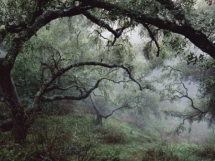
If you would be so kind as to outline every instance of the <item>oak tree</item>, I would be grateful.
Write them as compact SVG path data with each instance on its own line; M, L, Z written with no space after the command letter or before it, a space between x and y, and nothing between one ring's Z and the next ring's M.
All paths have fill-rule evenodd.
M121 68L126 72L129 79L135 82L142 91L143 87L135 79L132 74L132 67L123 65L116 62L112 64L106 62L96 61L86 61L68 64L58 69L61 59L60 57L50 57L48 61L40 61L45 70L49 70L49 75L48 79L43 79L40 87L33 97L30 107L26 108L21 101L16 88L11 72L23 48L30 40L42 27L47 26L53 20L65 17L84 16L94 24L111 33L113 38L107 40L107 47L115 46L118 40L124 32L137 26L141 26L143 30L147 31L150 40L146 47L150 48L155 47L153 55L161 56L167 42L162 42L161 36L170 38L177 34L181 35L180 39L186 38L187 44L191 43L213 58L215 58L215 50L213 28L214 30L214 16L208 12L196 6L197 1L191 0L180 1L166 0L119 0L117 1L109 0L39 0L35 1L29 0L2 0L0 10L0 86L2 98L7 104L11 111L12 122L13 126L12 132L14 137L15 142L20 143L24 142L27 134L28 129L41 109L40 105L41 101L50 101L66 99L80 100L88 97L93 90L97 88L102 81L107 78L101 78L96 81L92 87L91 85L87 88L77 87L79 90L79 95L66 95L62 96L56 95L45 95L59 87L57 83L58 78L65 74L72 69L87 66L102 67L110 69ZM174 47L176 53L180 53L182 46L176 43ZM207 7L213 7L212 2L207 0ZM102 37L104 37L101 32L97 33ZM34 60L27 60L34 64Z

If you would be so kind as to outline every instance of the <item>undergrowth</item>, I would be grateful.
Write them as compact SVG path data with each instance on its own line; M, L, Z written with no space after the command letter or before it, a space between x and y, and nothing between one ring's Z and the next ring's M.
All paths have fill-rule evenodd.
M125 122L121 122L115 119L111 119L105 120L103 126L96 125L94 116L90 114L84 114L82 115L76 113L62 116L51 116L43 115L38 118L30 129L25 146L16 145L10 140L12 140L10 132L0 134L0 161L40 161L49 159L53 161L198 161L196 160L206 161L215 160L215 146L212 144L208 144L201 146L195 144L181 143L170 143L164 142L154 128L145 128L141 129L137 127L132 126Z

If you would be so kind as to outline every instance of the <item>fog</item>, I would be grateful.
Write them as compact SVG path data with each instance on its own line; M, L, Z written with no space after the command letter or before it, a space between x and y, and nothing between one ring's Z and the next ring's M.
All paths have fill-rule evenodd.
M1 39L0 46L0 109L0 160L11 160L83 161L201 161L215 160L215 109L215 81L214 42L215 35L213 31L215 26L214 11L215 6L213 0L187 0L153 1L119 0L115 1L103 0L90 1L82 0L61 1L2 0L0 12L1 21L0 30Z
M147 126L157 129L161 136L165 140L172 141L177 140L183 142L202 144L208 142L213 134L213 127L209 127L209 123L206 121L198 121L200 122L195 121L191 123L189 121L185 120L184 124L185 130L179 134L174 133L176 129L184 120L179 118L167 116L163 113L164 110L177 111L183 112L192 109L190 100L187 98L182 98L174 102L166 101L159 101L159 105L158 109L160 112L160 116L158 117L151 116L149 122L145 123L143 122L147 120L141 120L141 117L136 117L132 113L128 111L124 112L117 111L115 115L116 115L122 119L129 121L136 126L143 129ZM144 58L142 49L144 45L149 39L144 36L143 33L139 35L140 29L138 26L134 31L123 34L129 36L131 44L136 48L140 49L135 53L138 61L140 61L143 65L143 66L147 63ZM199 88L199 84L190 80L183 80L182 82L187 89L187 93L194 102L198 103ZM170 71L163 71L162 67L158 67L153 70L145 79L152 82L158 79L165 73ZM160 92L165 89L165 84L169 84L173 81L173 77L170 79L166 79L162 82L154 82L153 85L156 89L157 93L156 97L160 97ZM164 66L170 66L178 70L181 70L176 67L179 62L180 64L180 58L175 57L169 60L165 60ZM192 45L190 45L185 48L187 52L191 51L198 55L203 54L199 49ZM114 93L116 94L115 96L121 92L123 92L123 83L115 85L115 89ZM181 85L175 85L179 86L179 90L185 92L185 88ZM156 127L153 127L154 123L152 122L160 122L160 126ZM134 82L133 86L136 88L138 87ZM107 106L105 111L108 111L109 106ZM105 33L104 35L109 36L109 33ZM174 88L173 86L170 88ZM180 80L177 81L180 82Z

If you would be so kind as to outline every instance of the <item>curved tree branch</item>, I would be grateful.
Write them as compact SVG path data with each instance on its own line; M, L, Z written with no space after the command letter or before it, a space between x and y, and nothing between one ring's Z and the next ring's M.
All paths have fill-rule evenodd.
M94 7L86 6L79 6L77 7L73 7L66 9L62 10L58 9L54 9L49 11L47 11L37 18L35 22L32 26L28 27L26 31L25 29L24 32L21 37L23 41L25 41L29 39L32 36L42 27L46 25L53 20L58 18L61 17L70 17L81 14L82 12L93 8Z
M115 30L112 28L105 22L96 17L89 12L88 11L84 11L82 12L83 14L84 15L94 23L101 27L103 27L107 29L109 31L115 36L114 41L110 44L113 45L114 45L116 41L116 39L120 37L122 34L124 29L126 29L126 27L119 28Z
M178 24L175 22L170 22L172 21L162 19L155 15L144 14L138 11L124 8L116 4L114 4L107 2L97 0L93 0L93 3L90 5L97 8L105 9L105 10L118 12L129 17L132 17L137 23L146 24L144 23L150 24L161 29L168 30L174 33L176 33L184 36L190 40L194 45L198 47L204 52L208 53L211 57L215 58L215 44L212 43L204 33L199 30L194 29L190 24L186 24L182 25ZM77 1L84 2L85 2L85 0L79 0Z
M188 88L186 88L185 84L181 81L180 83L183 87L185 90L185 94L181 96L175 95L174 96L174 97L181 98L185 98L189 99L189 100L191 103L191 107L195 110L202 114L204 114L208 112L209 111L203 111L196 107L195 106L193 100L188 94Z
M89 12L87 11L83 11L82 14L94 23L101 27L105 28L109 31L116 37L117 37L117 38L121 36L121 33L118 32L111 27L105 22L96 17Z
M142 90L148 88L146 85L146 87L142 87L139 82L135 80L132 76L131 71L131 69L127 68L124 66L123 65L109 64L98 62L79 62L81 63L72 64L64 68L58 70L52 73L52 77L48 80L44 84L37 93L34 98L34 100L32 106L33 108L37 109L39 108L38 103L42 97L55 81L56 79L64 74L73 68L84 66L99 66L109 68L120 68L124 69L127 73L130 79L138 85L140 90ZM44 100L48 101L52 101L55 99L60 100L65 99L69 99L80 100L85 98L88 97L91 92L96 88L97 88L99 83L104 79L106 79L107 78L103 78L99 80L98 81L94 87L87 92L86 93L85 95L82 95L78 97L70 96L58 96L51 98L44 98ZM46 65L48 64L43 64Z
M179 99L183 98L187 98L190 101L192 109L194 109L194 111L190 111L189 113L184 114L180 112L176 111L164 111L165 114L169 116L177 117L182 119L182 121L178 127L176 128L175 132L179 134L181 130L184 130L184 128L183 126L186 120L188 120L191 124L194 120L198 120L198 121L202 119L202 118L206 116L206 114L210 111L203 111L198 108L194 105L194 103L193 99L189 96L188 91L188 89L182 81L180 83L176 83L182 85L185 90L185 94L184 94L181 92L176 90L173 92L176 92L180 94L181 94L181 96L177 95L173 95L173 97L170 101L174 100L175 98L179 98Z

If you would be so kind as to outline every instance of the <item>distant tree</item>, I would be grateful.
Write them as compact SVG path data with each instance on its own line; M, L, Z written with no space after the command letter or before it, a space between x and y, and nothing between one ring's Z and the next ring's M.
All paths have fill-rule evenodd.
M101 110L100 108L96 103L92 95L90 95L90 98L92 102L93 106L94 109L97 117L97 121L98 125L102 125L102 120L105 119L106 119L111 116L117 111L123 108L127 108L125 107L129 108L129 107L128 103L125 103L125 104L121 106L116 108L107 114L104 114Z
M181 108L168 109L163 112L169 116L177 117L181 119L181 124L177 127L175 132L179 133L184 130L185 122L187 122L191 124L195 121L207 121L209 126L213 125L215 116L214 113L214 101L213 103L214 97L214 61L211 57L207 57L201 56L201 60L189 61L189 53L181 56L176 59L174 64L170 65L165 65L162 67L164 72L163 72L161 77L163 78L165 83L160 91L161 101L168 101L173 106L177 105L174 103L178 102L183 101L182 106L179 102ZM193 86L197 88L193 92Z

